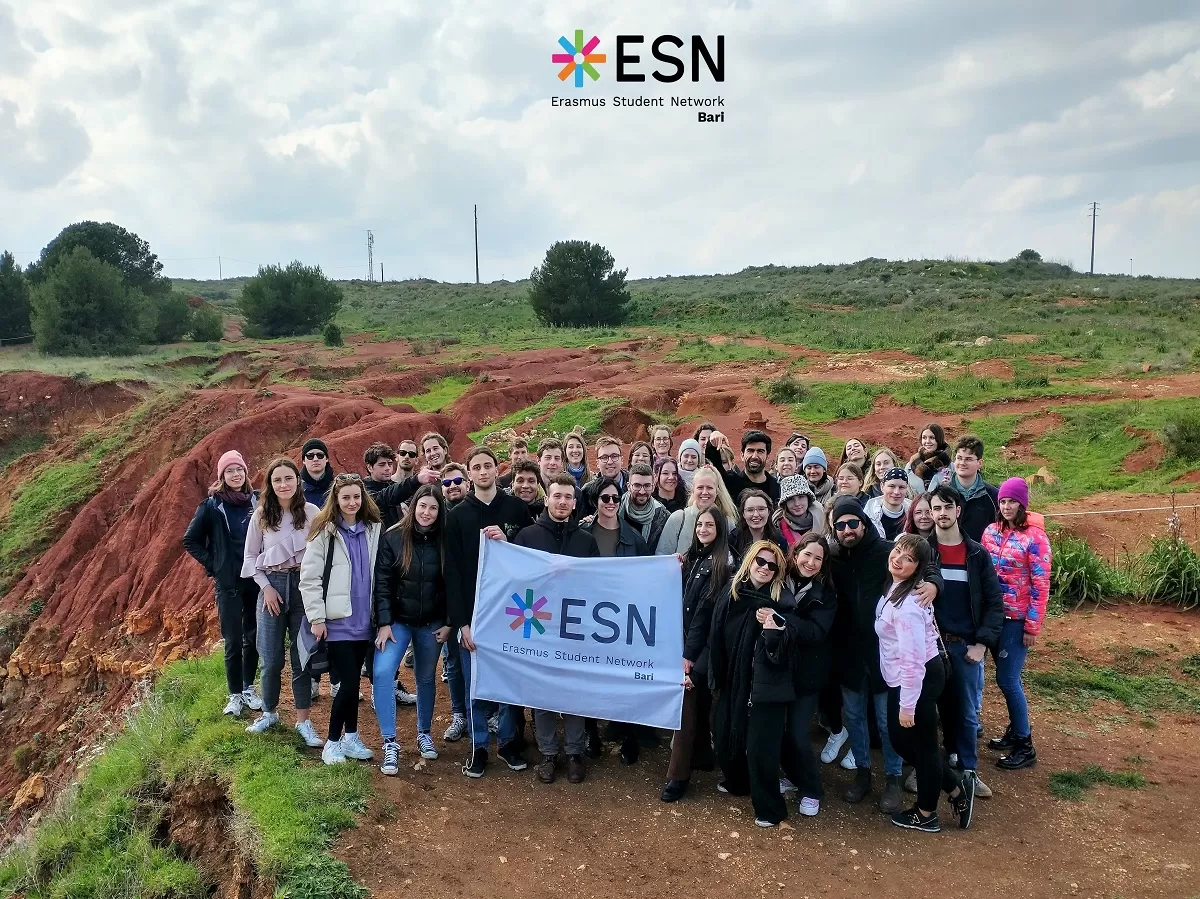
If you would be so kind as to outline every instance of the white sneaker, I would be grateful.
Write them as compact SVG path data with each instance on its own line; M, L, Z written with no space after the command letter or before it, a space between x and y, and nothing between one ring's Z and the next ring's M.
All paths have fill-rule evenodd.
M311 697L314 702L320 698L320 680L314 677L311 680Z
M842 759L840 764L843 769L850 770L855 770L857 767L855 758L852 750L847 752Z
M790 792L796 792L797 788L788 778L784 777L779 779L779 788L781 794L786 794Z
M383 761L380 767L381 773L387 776L394 776L398 773L399 767L399 759L401 752L401 748L397 741L388 741L383 744Z
M335 698L338 694L340 687L340 683L334 683L330 682L330 695L331 699Z
M311 748L318 748L323 746L325 741L317 734L311 720L306 720L295 725L296 730L304 741L307 746Z
M847 742L849 737L847 728L843 727L841 731L837 733L831 733L823 749L820 754L820 758L823 763L828 764L833 763L837 758L842 748Z
M444 733L443 737L446 742L456 742L462 738L466 732L467 728L466 720L464 715L459 713L454 713L450 724Z
M223 715L230 715L236 718L241 716L244 704L242 694L230 694L228 701L222 712Z
M321 754L322 761L327 765L345 764L347 759L343 751L340 741L326 741Z
M261 716L246 728L247 732L252 733L262 733L271 727L278 725L280 719L277 713L271 712L264 712Z
M439 754L435 747L431 737L428 733L418 733L417 742L421 757L428 760L434 760L438 758Z
M415 693L409 693L400 681L396 681L396 699L399 704L411 706L417 704L417 697Z
M373 758L373 751L363 744L357 732L344 734L340 742L341 751L345 757L360 760L369 760Z
M798 809L801 815L811 817L818 815L820 807L820 802L816 799L808 797L803 797L799 804Z
M243 705L255 711L260 711L262 708L262 700L255 686L251 685L243 690L241 694Z
M776 822L772 822L765 819L756 818L754 822L756 826L763 828L772 828L777 826Z

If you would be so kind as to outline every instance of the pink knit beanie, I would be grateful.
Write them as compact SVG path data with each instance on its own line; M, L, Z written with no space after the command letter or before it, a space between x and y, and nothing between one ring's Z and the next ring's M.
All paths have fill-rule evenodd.
M220 458L217 465L217 480L222 482L225 470L229 467L234 466L240 466L246 473L249 478L249 470L243 457L237 450L231 450L224 453Z

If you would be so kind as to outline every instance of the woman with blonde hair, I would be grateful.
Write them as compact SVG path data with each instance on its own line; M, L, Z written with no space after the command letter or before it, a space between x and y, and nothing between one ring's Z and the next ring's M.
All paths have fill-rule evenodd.
M773 541L761 540L750 546L730 584L722 594L714 612L709 641L709 684L715 698L714 747L724 779L717 787L722 793L751 796L757 826L774 827L787 817L787 808L779 787L779 766L793 782L805 782L797 748L785 737L788 711L796 696L786 629L795 623L796 602L792 593L785 586L788 558Z
M327 643L331 678L342 685L331 705L327 740L322 751L322 760L328 765L344 763L347 758L366 760L374 756L358 736L359 679L374 633L373 584L376 558L382 529L380 513L358 474L338 474L323 507L312 522L300 572L300 590L313 639Z
M882 495L884 477L890 469L902 467L895 454L888 447L881 447L872 455L870 464L867 470L863 489L864 500L878 497ZM909 487L913 496L925 492L925 484L917 476L906 470Z
M659 555L670 555L684 552L690 543L698 514L708 508L715 506L725 519L731 529L737 520L737 509L730 497L720 474L709 464L696 471L687 506L683 509L672 513L664 526L655 551Z

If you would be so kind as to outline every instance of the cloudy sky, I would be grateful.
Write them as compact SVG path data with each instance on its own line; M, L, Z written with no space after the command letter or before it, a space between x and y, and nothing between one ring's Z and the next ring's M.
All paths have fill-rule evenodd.
M473 280L472 204L479 203L482 279L525 277L556 238L601 241L634 276L735 271L749 265L850 261L868 256L1006 258L1028 246L1087 270L1091 200L1100 202L1096 270L1175 275L1200 278L1200 5L1194 0L775 0L575 2L571 0L365 0L361 2L230 0L0 0L0 243L26 264L65 224L82 219L113 220L144 236L176 277L216 277L221 254L226 274L252 274L256 264L301 258L341 278L366 277L365 228L375 230L375 258L388 276ZM650 72L649 42L662 34L725 36L725 82L616 84L615 35L646 34L640 71ZM724 97L725 123L701 125L684 109L553 109L552 97ZM559 82L550 56L576 27L601 37L601 79L580 89Z

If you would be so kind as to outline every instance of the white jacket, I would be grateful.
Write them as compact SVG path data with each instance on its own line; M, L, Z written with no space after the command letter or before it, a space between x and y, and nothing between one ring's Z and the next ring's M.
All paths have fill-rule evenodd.
M345 539L333 523L329 523L321 533L308 542L300 568L300 589L306 616L311 624L347 618L351 616L351 567L348 549ZM379 523L366 524L369 552L372 595L375 563L382 527ZM334 553L328 588L322 601L323 587L322 581L331 535L333 541Z
M864 513L874 524L880 536L885 536L882 521L884 513L883 501L882 497L873 497L866 502L863 506ZM904 511L906 514L912 503L912 499L906 498L904 501Z

